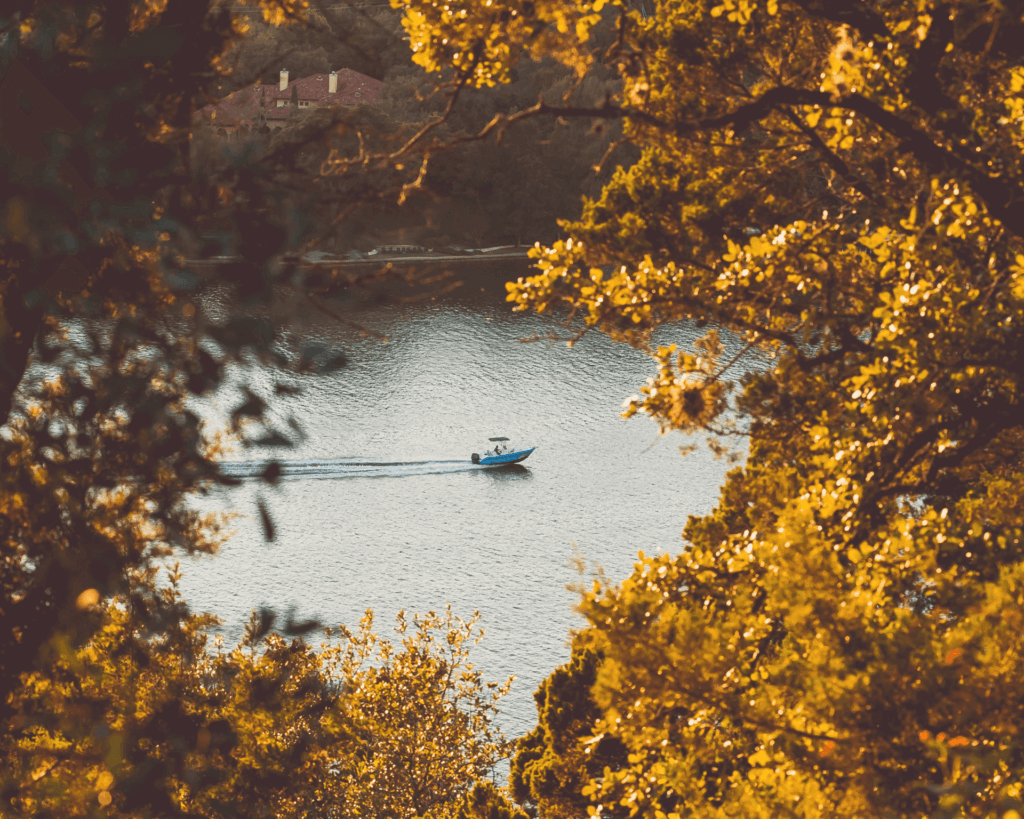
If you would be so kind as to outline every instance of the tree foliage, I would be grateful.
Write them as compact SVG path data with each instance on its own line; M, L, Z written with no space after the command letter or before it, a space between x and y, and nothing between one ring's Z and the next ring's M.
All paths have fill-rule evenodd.
M40 816L137 815L244 816L313 816L452 817L464 810L474 785L507 753L505 741L493 726L494 706L510 685L486 683L468 660L470 648L481 636L474 619L464 623L450 612L397 619L397 643L374 633L371 613L356 630L327 631L329 641L317 648L272 630L275 617L268 611L253 612L244 643L230 651L208 637L211 615L189 615L177 593L178 573L158 589L153 572L136 578L138 585L180 615L159 633L146 634L135 607L97 603L90 612L100 623L93 640L78 650L65 643L54 674L29 673L12 703L26 728L7 754L0 784L15 815ZM487 797L500 808L506 797L492 788ZM289 624L283 632L303 631L301 624Z
M553 672L542 684L534 696L538 713L538 727L519 740L510 775L510 789L513 797L542 816L568 819L586 814L590 799L583 792L591 778L601 775L606 768L617 770L627 763L625 748L617 738L609 736L593 738L590 732L602 713L591 695L602 657L578 638L574 643L570 662Z
M1021 311L1024 294L1021 63L1022 10L1018 3L769 0L661 0L650 18L622 9L617 43L597 56L616 65L626 84L619 98L590 110L564 109L561 115L620 119L642 158L616 175L567 230L571 238L535 252L540 273L509 286L520 308L566 308L620 340L644 346L654 328L681 320L709 322L734 334L744 346L729 359L715 329L694 352L668 347L652 350L661 370L630 403L625 415L647 412L667 430L747 434L746 465L730 474L715 512L687 523L682 555L642 558L621 587L596 586L583 600L589 644L604 653L593 694L601 711L592 735L616 737L629 749L628 765L596 774L587 789L597 809L647 815L996 816L1021 804L1020 631L1024 606L1021 542ZM565 55L581 49L592 4L507 2L471 14L451 3L441 16L415 1L407 18L425 65L453 63L473 82L499 80L542 23L562 21ZM772 363L731 376L744 351L760 349ZM499 30L490 22L504 15L521 21Z
M456 815L458 819L527 819L527 815L513 805L506 794L491 782L487 781L480 781L474 786L472 791L464 797Z
M317 765L337 726L317 723L323 673L302 643L270 642L265 653L228 655L229 679L193 692L183 660L203 648L183 607L152 584L152 560L177 549L212 551L217 530L188 512L182 498L215 480L214 447L185 400L216 388L226 364L245 355L306 371L306 351L281 352L273 324L243 312L215 325L193 317L198 277L181 262L201 246L197 225L217 223L243 260L222 273L240 304L272 301L275 291L314 300L353 286L349 278L299 275L281 256L372 202L424 192L424 157L452 143L475 145L545 116L618 124L633 156L564 228L571 238L536 251L539 274L511 285L510 299L525 309L564 307L619 340L645 347L654 328L685 319L714 325L695 350L652 349L661 370L628 406L674 431L746 434L747 459L728 479L715 512L687 523L683 554L641 559L621 587L595 586L581 604L591 626L580 636L574 665L545 688L541 728L524 743L513 784L547 813L577 815L579 782L595 813L681 815L998 816L1021 805L1020 662L1024 575L1021 553L1021 308L1024 297L1021 6L970 0L662 0L648 17L622 3L495 0L483 3L398 0L416 63L441 77L443 109L406 140L365 151L355 122L333 115L304 123L299 142L340 134L361 147L336 151L313 186L292 141L273 142L257 164L235 151L213 176L196 173L187 139L195 101L211 97L244 28L224 6L170 0L165 3L22 3L1 20L4 196L0 330L1 528L0 686L5 792L25 810L51 814L92 787L113 810L172 814L190 799L211 815L230 808L236 782L288 813L336 793L290 793L276 776L291 765ZM499 110L476 132L445 133L460 100L513 79L518 66L555 58L582 80L599 65L619 75L608 95ZM444 791L356 755L338 788L380 775L399 788L387 807L369 800L364 810L506 815L513 809L485 787ZM286 690L303 694L293 706L277 702L254 728L220 702L186 721L188 697L238 691L241 704ZM338 738L394 749L364 725L393 708L385 687L340 723ZM87 733L93 711L116 714L142 692L157 704L133 710L123 733ZM399 728L404 738L447 711L430 695ZM261 0L267 23L301 22L305 4ZM165 646L172 691L142 685L141 663L160 663ZM625 750L598 771L578 751L592 740ZM232 414L238 431L258 427L264 404L251 395ZM421 692L447 667L439 660L407 667ZM87 676L102 667L133 682L90 690ZM733 375L754 348L772 364ZM720 328L741 340L740 352L726 359ZM131 765L111 792L118 758ZM431 807L423 791L449 794Z
M450 609L443 615L432 613L409 620L400 612L396 629L399 645L374 635L372 614L368 614L355 633L342 628L343 647L326 649L323 660L346 685L342 705L358 739L358 749L335 763L331 778L335 792L331 798L332 812L342 816L405 819L430 816L439 819L461 815L473 805L483 819L480 805L487 804L489 812L505 806L503 793L486 787L469 799L476 783L492 772L499 761L507 757L510 747L493 724L498 700L510 690L512 678L502 684L483 681L482 673L467 661L470 648L482 638L477 615L466 623L454 617Z

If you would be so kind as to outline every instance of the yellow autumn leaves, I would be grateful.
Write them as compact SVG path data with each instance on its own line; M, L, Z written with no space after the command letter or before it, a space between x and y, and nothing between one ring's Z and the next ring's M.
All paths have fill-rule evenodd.
M508 691L510 682L489 684L468 660L470 648L481 637L476 618L463 622L449 611L398 618L394 639L378 632L370 613L355 629L328 630L329 640L317 648L272 634L230 651L208 641L209 616L188 617L155 645L137 641L137 614L122 605L105 605L95 612L105 623L90 643L79 650L63 645L58 678L33 673L11 704L21 710L74 711L84 723L72 733L35 727L23 737L7 761L10 775L22 765L34 766L14 796L14 807L31 816L61 805L63 815L88 815L97 802L112 816L131 816L139 781L152 768L140 767L134 743L147 742L149 760L164 761L165 773L144 787L162 789L174 809L203 817L272 810L279 816L308 816L311 811L328 811L337 816L454 819L473 788L509 750L493 723L497 701ZM152 577L137 580L173 606L179 575L172 571L170 588L155 590ZM95 606L96 589L80 595Z
M592 0L588 2L559 3L548 0L484 0L478 2L439 2L435 0L391 0L392 7L404 11L404 27L408 33L414 61L431 73L452 67L458 79L475 87L508 83L511 69L523 52L536 56L556 55L568 62L578 61L582 69L588 62L583 49L608 0Z

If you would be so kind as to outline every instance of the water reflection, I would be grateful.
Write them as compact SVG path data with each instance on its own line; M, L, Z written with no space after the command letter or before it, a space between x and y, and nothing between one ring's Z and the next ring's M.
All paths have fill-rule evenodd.
M518 481L529 480L533 477L530 469L521 464L511 464L503 467L498 467L486 468L479 473L491 480L500 481Z

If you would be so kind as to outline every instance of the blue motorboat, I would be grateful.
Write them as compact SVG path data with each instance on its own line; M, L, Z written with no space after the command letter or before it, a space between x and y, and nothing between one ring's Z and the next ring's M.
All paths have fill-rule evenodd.
M493 437L488 440L492 447L482 454L473 453L471 457L472 463L484 466L503 466L520 462L524 460L534 451L535 447L524 449L513 446L508 437Z

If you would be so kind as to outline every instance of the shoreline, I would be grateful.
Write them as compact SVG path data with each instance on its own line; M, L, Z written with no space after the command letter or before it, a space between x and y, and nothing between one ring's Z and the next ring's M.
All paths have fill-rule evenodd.
M498 253L470 253L453 255L443 254L379 254L369 257L356 259L346 258L307 260L296 260L302 267L352 267L379 264L389 265L420 263L450 263L455 262L527 259L530 248ZM203 266L208 267L245 261L242 256L218 256L207 259L185 259L184 264L191 266Z

